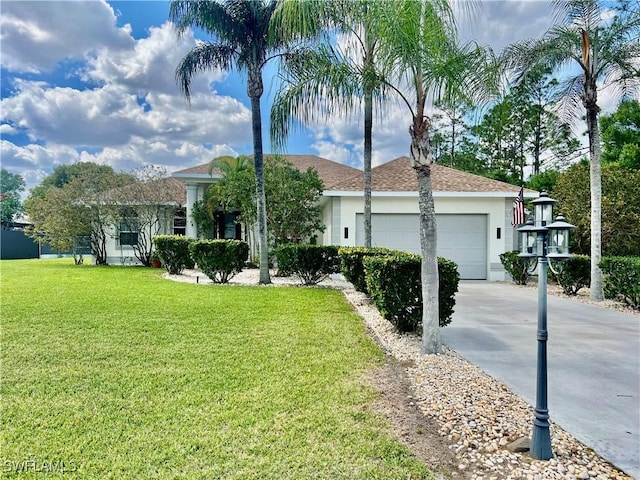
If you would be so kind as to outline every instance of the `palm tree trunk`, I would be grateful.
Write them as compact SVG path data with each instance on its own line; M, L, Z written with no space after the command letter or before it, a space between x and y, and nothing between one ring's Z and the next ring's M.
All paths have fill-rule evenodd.
M590 300L595 301L604 301L603 288L602 272L599 266L602 256L601 228L601 199L602 195L601 174L600 137L597 117L599 108L595 105L587 107L587 122L589 138L590 162L590 181L591 213L590 224L591 232L590 236L591 240L591 271Z
M371 197L372 187L371 168L372 146L372 128L373 106L373 95L371 90L367 90L364 95L364 164L363 168L364 172L364 232L365 230L364 246L370 248L372 244L371 219L372 214L371 209Z
M258 231L258 235L260 262L260 284L270 284L268 245L267 238L267 227L266 204L264 177L264 169L262 139L261 120L260 95L250 95L252 114L252 125L255 173ZM250 72L248 83L251 84L252 80L252 76ZM262 89L260 88L256 89L261 95ZM255 92L249 87L250 94Z
M419 188L420 236L422 259L421 270L423 305L423 313L422 318L423 328L421 354L436 354L442 352L442 343L439 324L439 304L438 289L439 281L436 249L437 243L436 220L432 189L430 166L421 166L416 169Z
M416 117L410 130L411 136L411 156L412 166L416 172L419 190L420 232L420 238L422 258L421 271L423 306L422 322L423 326L421 353L426 354L436 354L442 352L442 343L439 324L439 284L437 258L437 237L435 209L432 191L431 172L432 160L429 141L429 130L430 120L426 117Z

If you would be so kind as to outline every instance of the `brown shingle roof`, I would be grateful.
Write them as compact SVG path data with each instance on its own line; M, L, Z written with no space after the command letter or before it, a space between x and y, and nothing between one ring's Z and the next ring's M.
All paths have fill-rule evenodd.
M432 186L434 192L518 192L520 187L466 172L461 171L438 164L432 164ZM372 191L387 192L397 191L402 192L418 192L417 175L411 166L409 157L400 157L387 163L378 166L372 169ZM332 189L338 191L363 191L363 180L361 172L359 175L354 175L336 184Z
M355 168L342 164L314 155L280 155L285 159L291 163L299 170L303 172L312 167L316 169L324 184L325 189L330 190L335 190L334 186L346 178L356 174L361 176L362 172ZM175 172L174 174L208 174L209 163L200 165ZM217 170L213 173L219 173Z
M135 183L111 190L102 194L102 197L118 201L124 203L138 204L159 203L170 204L174 203L182 206L186 204L186 189L184 183L172 177L167 177L151 181L144 183Z

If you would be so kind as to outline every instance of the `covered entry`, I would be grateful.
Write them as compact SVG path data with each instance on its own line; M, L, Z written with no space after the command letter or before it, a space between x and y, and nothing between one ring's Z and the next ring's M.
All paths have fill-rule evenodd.
M438 240L438 255L456 262L462 279L487 279L487 215L477 214L441 214L437 216ZM419 223L419 214L372 214L372 245L420 254ZM356 223L356 245L364 245L364 218L362 214L357 214Z

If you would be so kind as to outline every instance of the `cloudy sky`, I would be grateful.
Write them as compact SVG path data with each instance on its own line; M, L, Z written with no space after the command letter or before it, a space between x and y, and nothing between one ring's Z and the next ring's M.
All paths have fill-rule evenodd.
M169 2L135 1L5 1L1 2L1 116L0 123L2 167L25 178L28 188L37 184L57 165L85 161L111 165L117 170L129 171L146 164L161 165L169 172L207 162L216 155L251 153L250 111L243 78L235 74L212 72L196 77L190 107L181 95L174 80L174 71L179 61L195 43L197 37L191 31L179 39L168 21ZM485 1L479 8L472 24L461 23L462 37L491 45L498 51L515 40L539 36L551 25L551 11L548 1ZM362 129L357 119L336 119L315 128L296 133L289 142L287 152L315 154L358 167L362 164ZM383 163L407 152L409 119L401 108L390 108L384 120L374 126L374 163ZM266 119L275 87L271 70L266 74L262 116ZM264 125L265 151L269 152L267 121Z

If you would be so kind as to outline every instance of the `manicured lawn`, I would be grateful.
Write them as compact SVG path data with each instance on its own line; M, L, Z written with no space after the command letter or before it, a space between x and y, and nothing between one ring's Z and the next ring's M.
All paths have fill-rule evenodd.
M326 289L213 286L174 283L160 278L160 270L126 267L74 266L70 260L1 261L1 397L0 468L4 476L26 478L112 478L363 479L431 478L429 472L389 435L387 422L369 411L376 394L361 380L363 372L381 362L382 355L365 335L362 321L354 314L341 293Z

